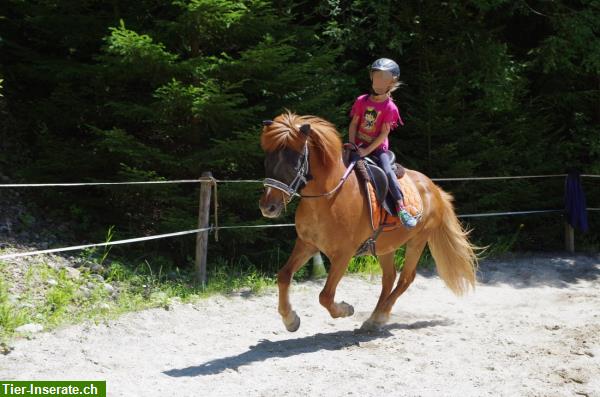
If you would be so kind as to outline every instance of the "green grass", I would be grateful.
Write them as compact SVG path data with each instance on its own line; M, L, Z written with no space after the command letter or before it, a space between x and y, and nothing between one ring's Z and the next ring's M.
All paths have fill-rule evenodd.
M381 268L377 259L372 256L366 256L362 257L356 257L352 259L349 265L348 270L349 273L354 273L370 275L381 274ZM421 256L418 266L432 269L435 265L430 253L426 247ZM394 258L394 263L397 271L401 271L403 269L405 257L405 248L404 246L396 251Z
M0 339L5 333L7 334L13 331L17 327L27 322L28 316L25 310L15 310L14 305L9 301L8 288L4 278L0 276Z
M370 256L363 256L361 257L355 257L351 260L347 271L350 273L357 273L371 275L377 274L381 274L381 269L378 261L376 257Z
M122 313L156 307L168 308L174 298L181 302L189 302L215 294L223 293L227 294L240 289L245 289L258 294L266 288L275 284L275 279L261 273L254 267L238 263L233 265L221 261L211 266L208 276L209 282L204 287L197 284L191 273L168 267L169 272L163 271L164 261L159 258L154 265L146 261L134 267L115 261L106 266L103 274L104 282L86 268L80 268L81 272L79 278L71 278L65 269L55 269L42 262L30 266L20 280L15 280L15 275L10 273L7 264L0 262L0 342L5 342L16 336L15 329L22 325L30 323L41 324L46 330L87 320L98 322L117 317ZM8 285L19 284L18 290L11 299ZM115 292L110 291L104 284L110 284Z
M104 303L110 301L109 294L100 282L89 277L89 275L83 274L79 280L74 280L68 277L65 269L57 270L41 263L36 265L29 267L23 279L19 283L20 287L15 299L9 299L7 275L4 269L0 274L0 339L5 340L13 335L17 327L29 323L42 324L46 330L67 323L73 323L89 318L95 318L109 311L110 305ZM89 296L84 296L79 288L84 285L89 288Z

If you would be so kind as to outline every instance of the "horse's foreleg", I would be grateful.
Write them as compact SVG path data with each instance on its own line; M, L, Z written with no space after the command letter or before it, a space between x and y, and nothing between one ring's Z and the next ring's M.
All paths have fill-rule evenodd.
M304 265L318 250L316 247L301 240L297 239L293 250L287 262L280 270L277 275L279 294L279 301L278 310L288 331L293 332L299 328L300 324L300 319L296 313L292 309L289 299L289 288L294 273Z
M374 312L368 320L363 323L361 329L369 331L378 329L388 321L391 310L396 301L406 290L414 280L416 273L416 268L420 257L426 244L426 240L420 239L407 242L405 257L405 262L397 284L393 291L385 298L381 297ZM392 267L393 265L393 256L392 258Z
M333 318L344 317L351 316L354 312L354 308L349 304L345 302L336 303L334 300L337 286L345 272L352 255L340 255L342 256L332 258L330 256L331 265L326 283L319 296L319 303L326 308Z

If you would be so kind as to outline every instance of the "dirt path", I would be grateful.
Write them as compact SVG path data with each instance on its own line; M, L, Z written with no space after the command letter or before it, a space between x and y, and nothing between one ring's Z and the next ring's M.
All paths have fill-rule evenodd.
M600 396L600 257L535 256L482 262L478 290L465 298L455 298L436 276L422 272L395 307L391 322L380 334L357 335L353 331L369 316L379 294L379 276L372 281L350 276L342 279L337 298L352 303L357 311L352 318L333 320L318 304L318 294L323 282L310 282L293 286L292 301L303 322L296 334L285 331L276 310L275 290L260 296L242 294L230 297L215 297L193 305L177 304L170 310L158 309L129 314L107 324L75 326L15 342L13 352L0 358L0 379L107 379L108 396L350 396L483 396Z

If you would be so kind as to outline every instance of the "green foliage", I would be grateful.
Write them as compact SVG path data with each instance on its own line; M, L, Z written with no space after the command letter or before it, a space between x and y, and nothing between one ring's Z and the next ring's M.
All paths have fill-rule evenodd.
M225 36L228 29L239 23L244 16L250 12L250 8L242 1L218 0L177 0L172 3L178 7L183 11L178 18L178 29L189 41L190 51L193 56L197 56L203 47L207 46L211 46L220 41Z
M121 159L126 160L129 164L142 167L158 163L163 161L168 163L169 158L161 153L159 149L150 147L145 145L133 136L122 130L118 129L113 129L108 131L103 131L97 130L98 134L101 135L101 139L97 145L97 148L105 153L109 156L113 156L117 160Z
M556 71L578 75L582 73L597 76L600 72L600 46L598 42L598 34L597 27L599 7L598 1L592 0L582 1L583 7L576 10L571 8L566 4L557 5L557 9L550 17L551 23L556 30L556 34L547 37L538 50L543 70L548 73Z
M111 35L106 38L107 45L106 52L116 57L122 62L133 68L144 66L150 66L155 68L166 67L173 64L177 60L177 56L166 51L164 45L160 43L155 44L150 36L146 35L141 35L126 28L123 20L121 19L118 27L109 27Z

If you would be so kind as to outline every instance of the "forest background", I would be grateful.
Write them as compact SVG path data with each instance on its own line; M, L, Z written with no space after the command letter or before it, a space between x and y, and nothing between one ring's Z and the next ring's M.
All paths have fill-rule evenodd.
M436 1L336 0L317 1L211 0L3 0L0 8L0 173L5 182L33 183L194 179L206 171L223 180L263 178L263 155L258 144L262 120L275 117L286 109L329 119L346 135L352 101L369 88L368 65L378 57L389 57L401 64L403 87L393 94L406 125L392 134L391 147L403 165L433 177L452 177L562 174L573 168L587 174L600 174L600 1L474 0L440 2ZM18 199L27 203L28 212L20 216L20 229L34 228L55 238L53 246L65 242L102 241L112 226L113 240L196 228L199 186L183 185L32 189L19 191ZM458 214L563 208L564 178L439 183L455 196ZM465 219L474 241L519 250L556 250L562 247L564 217L559 213L541 215ZM269 273L280 267L295 238L294 228L221 231L220 242L210 241L210 266L248 265ZM261 218L257 205L261 184L227 184L219 186L220 224L225 225L270 223ZM189 236L113 248L113 254L161 260L184 268L193 262L194 236ZM600 240L600 213L589 213L590 231L577 237L579 248L598 251ZM599 179L583 179L589 207L600 207ZM47 226L66 221L70 223L59 231ZM281 223L294 222L292 207Z

